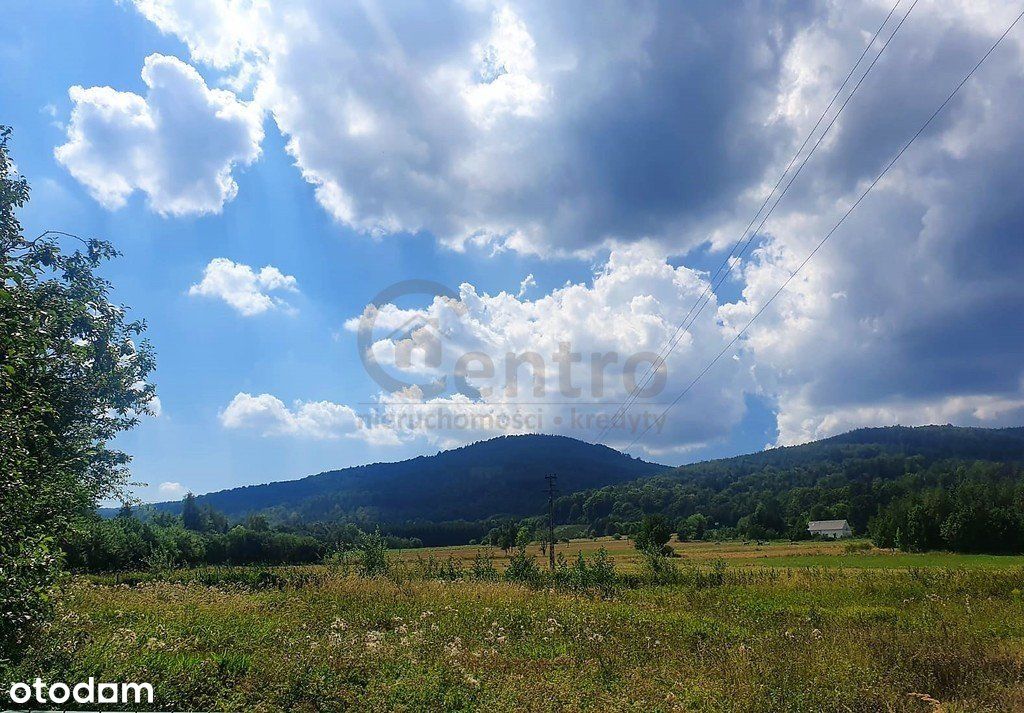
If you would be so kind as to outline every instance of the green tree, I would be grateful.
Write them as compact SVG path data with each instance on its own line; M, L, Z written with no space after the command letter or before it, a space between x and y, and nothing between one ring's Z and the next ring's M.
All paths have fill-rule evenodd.
M492 545L500 548L507 553L511 551L516 545L519 529L514 521L504 521L491 530L488 537Z
M182 504L182 522L185 529L198 532L203 532L206 528L203 513L196 502L195 495L189 491L184 497Z
M635 547L639 550L657 552L667 554L667 544L671 536L671 529L665 517L659 514L644 515L635 537Z
M130 456L108 446L117 434L135 426L140 414L148 413L155 389L146 380L155 363L149 343L137 340L146 328L143 322L127 320L126 308L110 302L111 284L97 274L99 266L118 254L108 242L51 232L27 240L16 213L30 200L26 178L17 174L9 154L10 128L0 127L0 468L4 489L0 502L0 661L14 659L24 638L45 613L45 601L60 569L55 544L68 538L76 522L92 510L100 498L124 498Z
M528 546L534 537L533 529L528 525L525 524L518 528L516 536L515 545L524 547Z
M704 515L700 513L694 513L679 523L679 535L681 540L702 540L704 537L709 525L709 519Z

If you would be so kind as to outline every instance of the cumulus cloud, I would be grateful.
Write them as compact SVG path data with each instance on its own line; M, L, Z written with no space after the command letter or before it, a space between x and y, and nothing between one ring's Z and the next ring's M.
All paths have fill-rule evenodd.
M777 399L780 443L794 443L865 425L943 423L997 426L1020 422L1023 395L1021 363L1024 287L1016 276L1024 267L1024 209L1021 200L1024 170L1015 158L1024 148L1024 136L1017 118L1024 109L1024 78L1019 37L1005 43L801 274L753 326L748 343L761 385ZM1012 19L1008 8L992 6L993 15L982 18L963 5L919 6L873 78L864 87L797 185L798 193L771 222L762 248L742 267L743 299L722 309L723 318L734 328L746 323L939 103ZM856 47L849 39L860 28L862 8L846 4L834 7L830 26L809 28L795 43L799 50L787 67L797 99L783 102L787 121L802 126L807 120L799 106L821 104Z
M159 484L158 489L161 495L169 497L174 497L183 495L186 491L186 488L181 484L177 482L167 481Z
M533 274L530 273L521 281L517 297L523 297L527 291L537 286L536 280Z
M252 429L264 436L295 436L319 440L335 439L357 434L361 424L355 412L350 407L325 401L306 402L296 401L291 409L279 399L269 394L252 395L248 393L238 393L220 414L220 421L226 429Z
M807 8L744 4L723 14L716 4L607 5L597 14L588 3L501 2L384 4L368 3L196 3L189 0L136 0L137 8L161 29L183 38L195 60L252 78L256 100L269 111L288 140L288 149L322 205L336 220L370 234L429 231L453 247L489 243L526 252L587 251L608 242L659 238L684 247L703 241L736 193L760 178L780 128L766 119L786 52L797 27L811 18Z
M570 284L535 299L507 293L485 294L469 283L460 286L456 298L439 296L419 310L374 304L345 325L353 333L372 321L379 336L368 346L374 361L405 385L380 395L380 407L374 410L376 426L396 428L400 436L425 437L447 446L507 432L549 431L593 440L651 366L657 354L706 287L706 275L669 264L647 245L617 250L596 270L591 284ZM689 449L724 437L745 413L744 394L755 388L743 357L729 362L701 383L667 420L652 429L645 444L651 452ZM623 422L607 434L609 442L625 446L660 414L665 401L679 391L730 336L719 323L713 301L679 340L679 344ZM442 378L445 390L435 388Z
M569 284L534 300L504 292L494 295L479 292L472 284L461 284L456 297L438 296L422 308L403 308L393 304L369 305L362 314L345 322L350 334L371 323L374 337L368 345L373 361L401 382L400 386L380 390L373 407L358 415L350 406L325 401L285 403L274 395L239 393L220 415L225 428L252 430L264 435L322 439L355 438L383 446L417 441L446 447L503 434L542 431L595 439L619 405L643 378L661 346L673 333L691 304L704 292L706 276L683 267L672 267L647 246L615 251L595 273L592 284ZM725 437L745 412L744 394L755 388L745 359L732 360L694 390L688 400L663 423L653 427L643 446L653 454L684 451ZM729 337L717 319L713 302L682 338L679 345L626 417L608 436L607 441L623 447L659 416L665 399L683 386ZM423 358L436 349L437 360ZM431 388L440 379L444 389Z
M295 312L293 308L281 296L269 294L273 292L298 292L296 278L283 274L278 268L268 265L257 271L248 265L234 262L226 258L214 258L204 269L202 281L189 287L189 295L216 298L222 300L244 316L254 316L270 311Z
M736 238L892 4L886 3L741 4L724 11L714 3L606 5L599 14L573 3L488 2L410 5L221 2L207 12L184 0L138 0L139 10L192 47L193 59L250 78L255 96L288 139L288 149L324 208L338 221L370 234L428 231L454 247L476 244L536 253L585 252L637 242L659 250L641 259L618 249L591 285L572 285L532 301L519 295L486 295L465 284L456 299L418 310L464 348L532 347L548 355L561 334L590 348L656 349L692 292L672 285L707 279L664 259L710 241L712 258ZM691 417L683 400L656 446L698 444L725 432L742 412L742 394L754 391L777 405L780 442L791 443L870 423L936 420L995 425L1018 420L1022 390L1024 230L1024 127L1024 66L1019 27L739 345L740 361L723 360L704 379L707 422ZM733 261L740 299L710 308L687 357L694 369L754 314L1011 20L1014 9L1000 2L919 3L756 241L754 253ZM422 326L404 338L382 339L372 347L379 362L421 378L445 372L423 359L430 330ZM489 397L450 394L428 396L467 413ZM379 313L399 326L413 314L384 306ZM627 276L644 264L652 282Z
M121 208L135 191L142 191L154 212L174 216L220 212L224 204L235 197L238 187L231 173L236 167L248 165L258 157L263 136L261 111L253 104L240 101L230 91L209 88L195 69L177 58L156 54L146 57L141 76L148 90L144 96L107 87L71 87L69 94L74 106L67 129L67 142L55 149L55 157L107 209Z

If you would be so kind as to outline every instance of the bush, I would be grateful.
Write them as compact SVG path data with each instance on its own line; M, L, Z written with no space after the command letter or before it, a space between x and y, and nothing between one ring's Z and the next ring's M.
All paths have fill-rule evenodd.
M604 593L611 593L616 587L616 576L614 564L606 549L601 547L589 564L585 558L582 551L578 552L575 560L572 565L568 564L563 556L559 554L559 560L556 566L555 578L556 584L573 590L582 591L595 588Z
M59 558L50 540L43 536L17 543L0 543L0 673L6 662L16 659L24 641L51 613L51 593L55 584L54 572L58 569Z
M653 584L671 584L678 583L681 579L679 567L671 560L665 557L660 549L648 548L639 550L643 556L641 567L642 577Z
M493 558L489 551L478 549L475 555L471 575L474 580L483 581L494 581L499 578L499 574L493 564Z
M387 556L387 542L378 530L371 534L365 535L360 542L359 549L361 557L359 572L361 576L368 577L386 576L390 569L390 565Z
M509 564L505 572L505 580L533 585L538 584L541 578L541 573L533 556L527 554L526 547L520 546L515 551L510 559Z
M146 325L128 319L126 310L112 301L112 285L97 273L105 262L118 254L110 243L47 231L30 240L25 237L18 216L29 201L29 187L8 153L10 129L0 125L0 476L2 491L0 498L0 659L13 659L30 631L48 609L48 594L60 571L59 543L69 538L77 521L89 514L100 499L120 496L128 479L129 455L109 448L117 435L134 427L156 394L146 380L155 363L150 345L141 337Z
M664 516L656 514L644 516L637 531L634 544L637 549L645 552L650 551L658 552L662 554L671 554L672 550L667 545L672 533L667 521Z

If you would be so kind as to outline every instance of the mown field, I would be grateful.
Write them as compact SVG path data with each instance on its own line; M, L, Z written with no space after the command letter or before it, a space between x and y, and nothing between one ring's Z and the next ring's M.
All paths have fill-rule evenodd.
M697 564L724 560L731 566L866 568L897 569L915 567L980 568L1004 569L1015 566L1024 567L1024 556L1009 556L948 553L930 553L912 554L874 548L865 540L774 542L677 542L674 538L669 544L681 564L691 562ZM587 557L593 556L599 549L605 548L620 571L637 571L643 558L628 538L601 537L577 540L558 544L555 550L573 561L581 551ZM431 556L441 561L452 558L468 566L480 551L481 546L463 546L398 550L393 553L395 560L412 563ZM512 554L488 548L492 555L495 566L503 570ZM548 561L538 545L531 545L527 551L540 562Z
M223 567L147 576L78 578L68 583L47 638L21 665L18 676L65 680L150 681L164 710L404 710L993 711L1024 710L1024 571L1020 559L846 552L844 543L681 545L674 584L653 584L624 541L614 541L617 570L634 569L609 588L569 588L472 579L468 566L458 578L430 579L410 551L392 553L393 569L388 577L365 578L338 565L257 570ZM472 556L477 547L433 550L434 558ZM611 542L570 543L587 552Z

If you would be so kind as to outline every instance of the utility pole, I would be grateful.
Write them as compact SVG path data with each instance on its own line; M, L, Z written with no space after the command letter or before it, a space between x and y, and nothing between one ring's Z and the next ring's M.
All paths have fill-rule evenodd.
M555 549L554 524L554 499L556 492L555 483L557 476L552 473L544 477L548 484L548 506L549 511L548 516L548 535L549 545L548 550L550 571L554 572L555 568Z

